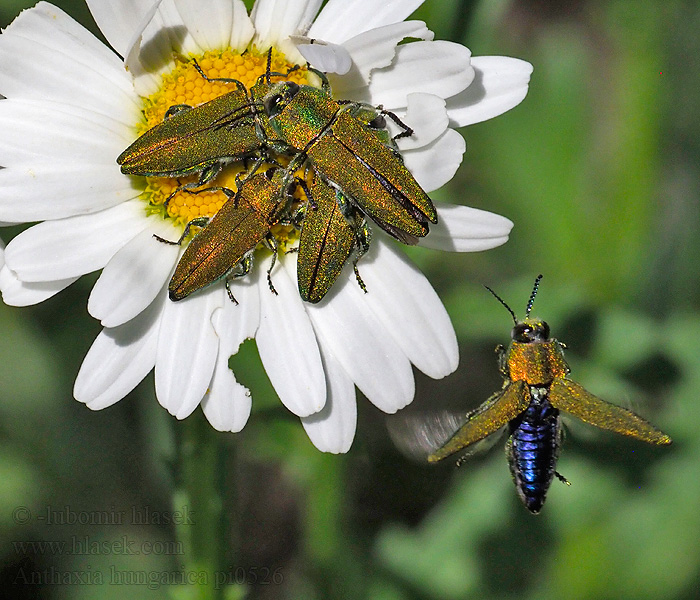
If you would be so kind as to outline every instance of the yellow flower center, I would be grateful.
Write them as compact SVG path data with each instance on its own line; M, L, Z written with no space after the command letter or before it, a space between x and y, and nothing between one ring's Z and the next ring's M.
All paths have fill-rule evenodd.
M163 76L161 88L155 93L145 98L143 112L145 119L138 127L137 136L162 122L168 110L175 105L184 105L195 107L235 90L235 84L211 80L220 79L236 79L249 89L267 72L268 53L252 49L241 54L232 50L218 51L209 51L201 55L179 60L171 72ZM170 218L183 227L192 220L201 217L213 217L228 199L222 191L203 191L192 194L193 189L183 190L182 185L199 181L199 173L185 177L148 177L143 196L148 203L148 213ZM226 165L216 179L206 184L202 189L215 186L236 190L236 175L252 165L244 166L243 162L234 162ZM270 69L272 73L287 73L294 65L287 62L283 54L272 49ZM289 73L286 79L302 84L308 84L306 67L301 67ZM279 232L284 249L296 236L291 228L275 227L272 234ZM195 66L194 59L207 78L203 77Z

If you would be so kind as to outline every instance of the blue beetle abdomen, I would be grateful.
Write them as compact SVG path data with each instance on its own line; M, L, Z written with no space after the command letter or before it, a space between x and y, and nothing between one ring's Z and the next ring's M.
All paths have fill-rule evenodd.
M551 406L548 399L548 389L543 387L530 387L531 399L530 406L517 418L510 423L510 435L506 448L510 468L518 494L525 505L531 512L537 513L543 506L548 489L555 474L556 464L559 452L561 435L559 417L559 411Z

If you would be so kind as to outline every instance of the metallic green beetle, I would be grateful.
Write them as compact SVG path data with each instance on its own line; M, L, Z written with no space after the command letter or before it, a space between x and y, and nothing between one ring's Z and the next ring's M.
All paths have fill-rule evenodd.
M199 181L184 187L200 186L214 179L226 163L255 157L265 150L258 132L269 133L265 118L258 118L262 108L261 100L273 85L271 77L285 77L299 67L294 67L285 74L270 71L271 57L270 51L266 70L249 92L241 81L224 78L209 78L195 61L194 66L203 78L211 82L220 82L236 86L235 90L195 107L184 105L173 105L166 113L164 121L151 128L134 141L117 159L123 173L133 175L165 177L176 177L199 173Z
M341 104L332 99L327 81L322 89L284 81L274 85L263 99L263 105L271 127L281 140L266 140L276 151L297 152L288 169L287 179L291 182L294 172L308 161L319 176L353 202L387 232L404 243L414 244L429 231L428 222L437 223L437 213L430 199L394 151L386 146L376 134L367 127L366 121L352 114L367 106L350 102ZM404 135L410 135L410 129L406 128Z
M214 178L226 162L242 160L252 156L260 149L261 144L255 130L255 116L245 86L239 88L194 108L179 105L169 110L164 121L151 128L133 142L117 159L123 173L132 175L172 177L201 173L198 186Z
M326 294L337 279L344 265L354 250L356 254L353 265L356 280L363 291L368 292L357 267L358 261L370 249L371 231L361 211L338 190L331 187L316 176L310 190L301 182L309 199L303 208L304 216L302 221L297 271L298 287L303 300L313 303L319 302ZM402 161L395 142L386 127L385 112L380 109L357 104L353 108L352 114L363 122L364 126Z
M303 300L315 303L322 299L336 280L344 264L355 248L357 253L353 266L357 280L361 288L367 291L356 267L358 259L368 250L371 235L363 216L340 192L331 188L317 178L313 192L307 190L311 206L310 210L305 210L298 265L300 295ZM221 267L211 272L211 264L206 264L198 269L192 261L192 251L188 251L182 258L173 280L177 282L178 277L184 277L188 269L196 271L190 274L182 290L171 286L171 299L178 300L221 277ZM395 146L386 128L383 114L372 107L355 111L366 127L394 150ZM207 224L208 233L198 233L196 247L202 244L228 224L233 214L241 213L226 205L222 210L222 216L210 222L205 218L191 222L183 238L188 234L189 227ZM251 97L260 99L271 86L269 72L259 80L251 90ZM217 250L217 257L229 251L237 252L237 240L231 239L229 248L224 244ZM266 119L258 119L256 126L266 133L272 132ZM246 263L233 272L239 276L246 273L250 265ZM202 191L221 190L230 195L230 190L219 188L208 188ZM192 110L192 112L207 108L213 101ZM280 183L282 179L279 174L275 180ZM283 194L281 182L279 192ZM201 179L196 185L202 184Z
M266 241L273 252L273 261L268 274L268 282L272 291L276 293L269 277L276 257L276 243L270 232L270 228L282 220L288 212L289 196L279 202L279 191L284 170L270 167L265 173L251 174L242 181L238 180L238 190L234 192L225 188L209 188L205 191L223 191L229 198L212 219L195 219L188 224L180 240L173 242L159 238L163 243L180 244L192 226L204 227L191 241L182 256L169 283L169 296L171 300L178 301L221 278L226 276L226 289L232 301L236 302L229 287L229 280L246 275L252 267L253 252L259 243Z
M305 206L300 238L297 268L298 289L303 300L313 303L319 302L334 284L353 250L357 252L353 265L357 282L364 291L367 291L357 269L357 262L369 249L371 234L363 216L341 193L316 177L307 193L309 199Z

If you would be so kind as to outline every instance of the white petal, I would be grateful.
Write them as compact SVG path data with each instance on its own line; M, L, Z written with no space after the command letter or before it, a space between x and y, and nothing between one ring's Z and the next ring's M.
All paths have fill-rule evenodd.
M144 12L139 12L137 21L125 45L124 66L134 79L134 89L142 98L148 95L147 89L150 85L154 86L153 92L157 87L157 81L156 72L166 70L169 63L167 51L171 41L169 37L170 29L160 26L162 22L160 10L163 0L157 0ZM153 67L153 72L149 73L144 70L143 65L148 62L148 58L154 54L158 54L157 66ZM167 4L170 8L170 12L180 18L172 0ZM144 41L145 31L150 28L151 38L144 47ZM184 25L178 29L177 25L170 31L174 32L185 30Z
M132 238L145 228L148 222L144 216L144 206L140 201L132 201L97 213L37 224L16 236L8 246L6 252L6 262L22 281L52 281L74 277L102 268L113 255Z
M83 361L75 383L73 392L76 399L94 410L99 410L111 405L123 398L148 374L155 364L157 341L166 294L164 289L153 304L134 319L116 328L106 328L98 335Z
M373 0L329 0L308 31L309 37L320 38L337 43L341 43L352 37L373 29L403 21L421 5L424 0L384 0L380 2Z
M203 10L201 2L194 2L190 0L175 0L176 7L194 40L202 51L213 49L223 49L229 46L234 17L234 4L238 4L239 10L243 3L229 0L206 0L206 10Z
M349 264L334 287L320 303L313 305L307 304L306 308L318 337L323 345L332 353L348 375L371 402L385 412L392 413L411 402L415 391L413 373L408 359L368 306L365 295L351 278Z
M438 379L450 374L457 368L459 360L456 334L446 311L438 296L426 278L405 256L379 239L372 246L369 253L359 261L358 268L369 292L363 297L369 307L379 318L385 330L390 332L404 353L417 368L430 377Z
M527 94L530 77L533 69L532 64L519 59L497 56L472 57L471 63L475 73L475 78L468 88L448 101L448 113L454 127L470 125L492 118L509 110L520 103Z
M420 20L388 25L365 32L344 42L343 46L349 54L353 63L351 71L342 77L330 77L333 88L336 97L348 99L367 100L368 96L367 87L373 70L391 65L396 53L397 46L400 41L408 37L428 40L432 40L433 34Z
M445 100L432 94L422 93L412 93L407 96L408 107L405 113L400 116L402 121L414 130L412 135L398 139L397 143L401 152L426 146L436 140L446 131L449 121L447 113ZM393 126L391 120L387 118L387 123L391 126L393 133L400 133L399 128Z
M88 312L106 327L115 327L132 319L153 302L168 280L177 261L180 250L178 246L162 243L152 236L156 234L165 239L176 239L180 235L170 222L156 217L148 218L149 226L133 238L110 259L92 290L88 302Z
M322 410L315 414L301 418L301 422L311 441L319 450L336 454L346 452L350 449L355 433L357 421L357 409L354 384L334 357L330 351L320 344L321 354L328 384L326 404Z
M272 280L278 295L267 292L265 279L270 257L256 265L260 291L260 325L256 335L256 341L261 360L271 382L282 402L290 411L299 416L308 416L322 409L326 400L326 381L316 338L298 291L295 276L295 264L294 255L289 255L279 260L284 266L278 265L272 274Z
M421 186L427 193L439 188L452 178L460 165L466 148L466 143L460 134L452 129L448 129L440 137L429 145L402 153L405 165L412 173Z
M385 108L393 109L407 106L406 96L412 92L422 92L431 93L443 98L449 98L465 89L473 80L474 72L470 64L470 51L465 47L455 43L444 41L420 41L399 46L396 50L396 54L393 64L389 67L373 71L369 89L369 97L366 101L375 104L382 104Z
M212 287L202 290L178 302L166 301L163 313L163 324L159 333L155 372L156 394L160 403L176 418L182 419L191 414L204 397L213 374L218 351L218 340L211 321L213 312L224 303L220 288Z
M1 92L6 98L41 99L50 98L54 101L76 105L101 114L135 119L139 110L129 77L118 57L89 32L56 7L42 2L32 9L22 12L0 37L0 55L13 58L0 63Z
M121 174L115 166L92 166L88 169L79 163L63 163L58 161L53 163L45 162L33 166L0 169L0 218L9 222L30 222L51 219L57 219L107 210L133 198L139 194L131 186L129 179ZM139 200L143 211L144 204Z
M4 252L5 254L5 246L1 239L0 241L0 269L1 271L5 264Z
M202 402L202 408L205 415L214 428L220 431L238 432L243 429L250 415L252 403L250 391L244 386L238 383L228 364L230 356L237 353L241 343L246 339L254 337L259 323L259 299L257 286L245 281L253 278L243 278L231 284L239 304L234 306L226 297L223 307L216 310L213 317L213 325L219 339L219 351L214 373L209 390Z
M513 226L512 222L506 218L490 212L464 206L436 203L435 204L438 214L438 225L430 225L430 233L419 241L420 246L442 250L461 252L468 252L486 250L502 245L508 240L509 233Z
M228 367L228 356L225 361L218 360L209 389L202 401L202 409L207 419L215 430L236 433L243 429L249 418L252 407L251 391L236 381L234 374Z
M323 0L257 0L251 14L256 32L254 43L259 50L265 50L271 46L275 46L287 55L289 61L299 63L304 61L289 37L296 34L305 35Z
M122 0L106 2L102 0L85 0L96 23L110 44L121 56L125 57L134 34L145 17L151 13L161 0Z
M134 89L140 96L146 96L156 91L160 84L160 75L173 67L173 53L187 54L200 52L197 45L187 28L173 0L163 0L158 6L152 18L147 13L140 21L128 45L125 65L134 78Z
M233 0L233 13L232 26L230 34L230 47L241 52L245 50L248 46L255 33L255 29L252 21L248 15L247 9L244 3L240 0Z
M264 289L260 289L254 275L231 280L230 286L232 293L239 304L232 303L227 295L222 307L215 312L213 319L215 330L220 340L220 354L226 355L226 362L230 356L237 353L239 346L247 339L254 339L260 323L260 293L268 293L266 280ZM220 287L225 290L223 280Z
M315 40L302 36L291 36L298 50L306 60L315 68L325 73L334 73L342 75L348 72L352 65L352 59L348 51L342 46L320 40Z
M39 303L53 296L73 283L78 277L57 281L52 281L32 283L23 282L17 278L16 274L5 265L0 270L0 289L5 304L12 306L27 306Z
M27 163L29 158L44 157L59 162L78 165L87 173L92 165L109 165L116 168L116 157L133 136L132 127L90 110L73 105L42 100L19 100L5 99L0 104L0 123L3 133L0 143L0 164L6 167Z

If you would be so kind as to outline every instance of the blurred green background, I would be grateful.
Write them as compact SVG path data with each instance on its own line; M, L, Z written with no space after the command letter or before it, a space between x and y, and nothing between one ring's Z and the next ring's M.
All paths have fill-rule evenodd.
M386 417L360 396L358 434L347 456L324 455L313 448L298 421L276 401L251 342L235 360L236 371L254 392L254 414L242 433L228 436L205 429L216 451L207 457L220 479L200 482L207 489L225 488L223 546L213 549L227 578L229 598L418 600L423 599L696 599L700 591L700 351L700 281L697 275L700 163L700 2L674 0L493 0L485 1L429 0L415 13L441 37L466 44L475 55L498 54L526 58L535 68L527 100L506 115L463 130L469 148L457 177L433 196L505 214L516 223L509 243L485 253L456 255L414 249L410 254L428 276L448 308L459 336L461 360L458 372L439 382L417 373L417 407L450 405L473 409L501 385L492 348L509 340L510 316L481 286L491 285L521 317L536 274L545 274L534 312L548 321L555 337L565 342L574 377L596 394L639 411L674 438L671 448L654 448L581 425L570 428L557 469L573 483L569 488L554 481L542 514L532 517L516 498L501 447L474 457L457 471L452 464L429 466L408 461L393 447L386 430ZM157 405L151 376L116 406L94 413L72 399L72 384L86 352L101 326L85 312L93 275L38 306L20 309L0 305L0 549L3 598L215 598L176 580L193 565L190 546L176 541L207 525L198 517L177 527L156 518L189 506L186 497L172 495L178 479L175 448L202 425L197 414L182 424ZM96 28L82 0L55 2L91 30ZM5 27L29 1L2 0L0 24ZM139 548L152 543L152 552L132 556L118 551L120 541ZM111 515L118 521L72 523ZM68 544L27 547L28 540ZM129 579L136 572L151 574L148 582Z

